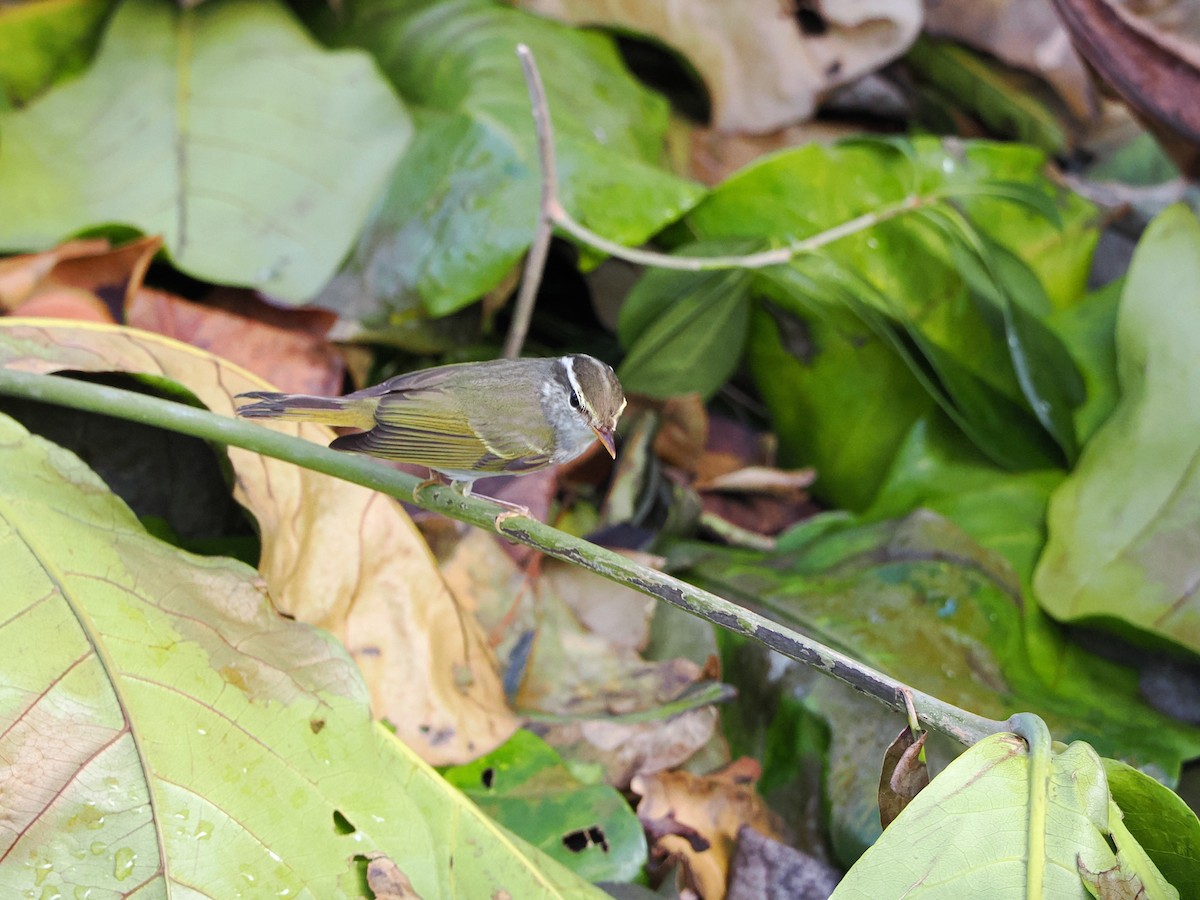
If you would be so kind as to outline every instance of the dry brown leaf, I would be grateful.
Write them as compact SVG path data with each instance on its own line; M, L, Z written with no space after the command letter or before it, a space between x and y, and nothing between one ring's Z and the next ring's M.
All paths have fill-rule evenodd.
M638 772L652 772L682 763L713 737L717 713L710 707L692 710L669 719L631 724L610 721L612 716L654 709L678 697L702 678L702 669L691 661L646 662L632 648L643 639L644 607L626 594L626 590L582 569L569 573L565 564L545 560L547 575L525 574L487 534L475 531L465 535L441 569L461 607L476 612L520 687L515 696L518 709L573 718L577 721L539 728L541 734L570 758L602 764L610 783L623 789ZM560 592L574 593L579 604L604 604L611 598L634 616L633 628L622 624L617 635L608 638L583 627ZM605 629L617 626L605 621Z
M0 307L10 312L30 297L45 280L60 261L79 256L90 256L107 251L110 245L106 239L88 239L68 242L45 252L19 255L0 260Z
M544 588L562 600L586 630L606 640L614 647L637 651L644 650L649 641L651 624L658 601L645 594L601 578L578 567L547 558L542 564L541 577ZM635 551L617 550L622 555L637 563L653 567L663 564L661 557Z
M1183 172L1193 178L1200 170L1200 105L1195 100L1200 94L1200 46L1162 28L1150 20L1138 16L1112 0L1052 0L1053 6L1066 27L1078 52L1144 121Z
M754 788L761 772L757 761L741 757L719 772L701 777L684 771L664 772L650 776L638 776L632 783L632 790L641 796L637 809L638 817L653 840L655 854L682 862L682 873L689 887L705 900L719 900L724 897L735 843L740 829L746 825L767 837L779 839L780 824Z
M654 4L639 0L520 0L519 7L574 24L595 25L651 36L682 54L701 76L710 94L713 126L724 131L769 132L811 116L821 98L834 89L878 69L900 56L920 33L923 13L921 0L824 0L819 4L792 5L775 0L666 0Z
M263 377L284 392L335 395L341 392L344 373L341 357L324 336L335 319L331 313L314 310L280 310L259 300L249 291L226 289L217 291L200 304L157 290L142 288L131 297L125 309L126 324L178 339L228 359Z
M228 454L236 475L235 497L256 516L262 540L261 572L279 609L340 636L357 661L370 689L374 713L394 723L401 738L427 760L440 765L466 761L499 745L517 725L506 704L493 656L475 619L459 610L436 570L427 547L398 503L376 492L231 446ZM240 368L176 341L123 327L0 319L2 365L26 371L125 371L161 375L183 384L214 412L232 415L232 394L271 387ZM274 429L326 444L332 436L330 429L308 423L271 423Z
M906 726L888 748L884 755L879 786L878 802L882 827L887 828L903 810L930 781L928 768L921 756L928 732L922 732L919 738L914 740L912 730Z

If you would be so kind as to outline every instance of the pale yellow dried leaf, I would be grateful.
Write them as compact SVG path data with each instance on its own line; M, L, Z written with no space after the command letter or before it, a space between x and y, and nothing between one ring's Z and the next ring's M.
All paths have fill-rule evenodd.
M439 765L466 761L497 746L515 730L516 721L507 706L493 656L475 619L459 610L441 578L425 544L399 503L376 492L231 446L228 453L236 476L235 497L256 516L262 539L261 571L277 607L301 620L329 630L342 639L364 673L371 695L373 712L396 726L398 735L427 761ZM118 326L41 320L0 319L0 364L25 371L124 371L164 376L185 386L215 413L233 415L232 395L271 386L232 363L166 337ZM308 423L272 423L272 428L325 444L334 436L328 428Z

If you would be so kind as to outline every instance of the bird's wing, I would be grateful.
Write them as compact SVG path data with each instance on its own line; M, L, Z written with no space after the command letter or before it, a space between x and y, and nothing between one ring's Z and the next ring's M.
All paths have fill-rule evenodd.
M525 471L548 464L550 452L522 438L511 422L499 419L490 407L469 416L444 388L445 370L434 369L398 377L366 391L378 397L374 428L362 433L340 437L330 446L414 463L445 471L475 471L499 474Z

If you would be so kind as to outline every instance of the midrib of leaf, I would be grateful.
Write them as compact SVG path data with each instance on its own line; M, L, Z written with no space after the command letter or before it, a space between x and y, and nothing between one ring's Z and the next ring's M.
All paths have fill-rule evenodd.
M97 628L86 610L74 601L64 582L59 569L50 562L55 556L43 552L38 543L30 538L19 524L19 519L0 494L0 516L4 517L17 535L34 556L74 616L103 669L124 721L124 730L129 731L146 784L148 801L159 857L159 868L169 897L172 892L172 884L152 775L154 775L144 750L141 737L129 712L129 705L122 689L116 666L99 636Z
M1029 823L1026 897L1030 900L1039 900L1043 897L1046 861L1046 834L1048 811L1048 799L1051 770L1051 740L1048 728L1040 718L1027 713L1017 715L1017 726L1014 730L1027 742L1029 753Z

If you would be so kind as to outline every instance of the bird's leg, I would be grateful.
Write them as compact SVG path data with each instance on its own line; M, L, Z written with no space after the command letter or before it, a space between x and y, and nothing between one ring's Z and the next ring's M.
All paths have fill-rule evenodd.
M445 484L444 478L437 471L431 470L428 478L422 481L415 486L412 493L413 502L419 505L421 503L419 496L422 491L430 487Z

